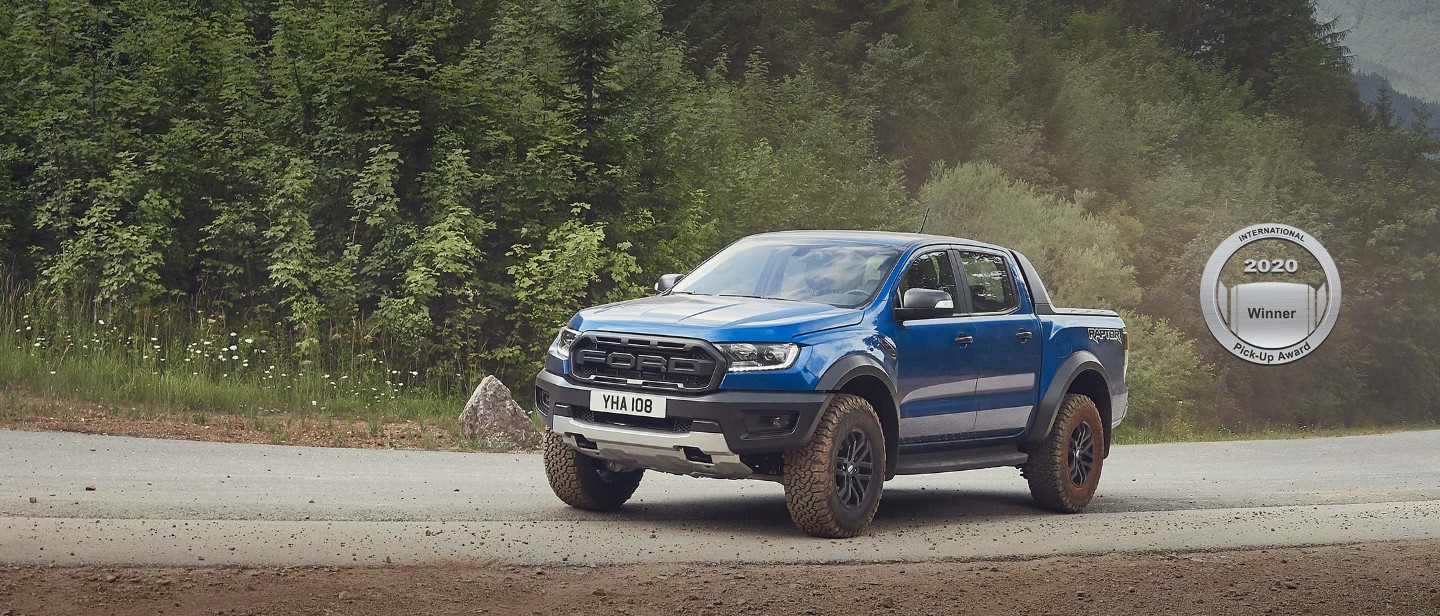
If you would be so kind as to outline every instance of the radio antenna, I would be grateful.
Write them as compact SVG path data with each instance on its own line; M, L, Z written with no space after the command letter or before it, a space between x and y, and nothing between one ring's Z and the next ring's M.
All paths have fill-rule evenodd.
M922 218L922 222L917 232L918 233L923 233L926 225L928 221L929 207L928 205Z

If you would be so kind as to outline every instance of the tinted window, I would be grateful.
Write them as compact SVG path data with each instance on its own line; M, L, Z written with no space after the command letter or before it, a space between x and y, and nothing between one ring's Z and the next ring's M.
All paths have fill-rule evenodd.
M969 292L973 313L1005 312L1018 307L1018 303L1015 284L1011 276L1011 271L1004 257L989 254L962 252L961 259Z
M932 289L944 291L952 297L952 308L960 305L956 285L956 279L948 253L944 250L924 254L911 263L900 283L899 295L903 298L905 291L914 288Z
M869 301L892 270L899 253L897 247L860 243L799 241L786 239L763 238L742 240L726 248L699 267L675 286L673 293L727 296L741 296L823 303L844 307L854 307Z

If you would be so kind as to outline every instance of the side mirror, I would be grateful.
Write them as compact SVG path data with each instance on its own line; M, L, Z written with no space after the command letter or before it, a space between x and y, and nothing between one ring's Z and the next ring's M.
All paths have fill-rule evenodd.
M675 286L684 276L683 274L666 274L661 276L654 286L654 290L658 293L665 293Z
M954 315L954 301L949 293L936 289L912 288L906 290L901 299L901 305L896 307L893 311L895 318L900 321L920 319L948 317Z

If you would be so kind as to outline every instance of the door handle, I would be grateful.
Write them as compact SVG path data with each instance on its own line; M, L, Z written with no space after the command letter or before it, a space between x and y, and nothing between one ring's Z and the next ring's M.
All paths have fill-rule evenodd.
M1021 342L1027 341L1033 337L1033 333L1030 331L1022 328L1018 331L1016 335L1016 339Z
M972 336L962 332L958 334L954 340L955 344L963 346L973 343L974 340Z

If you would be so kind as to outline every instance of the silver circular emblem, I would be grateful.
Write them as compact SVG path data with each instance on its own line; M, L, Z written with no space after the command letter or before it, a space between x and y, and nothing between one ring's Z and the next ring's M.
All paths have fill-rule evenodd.
M1277 365L1293 362L1307 355L1319 346L1332 330L1338 319L1341 302L1341 284L1338 270L1328 251L1312 236L1296 228L1280 224L1258 224L1238 231L1220 244L1211 256L1202 275L1200 294L1202 312L1213 336L1227 351L1244 360L1261 365ZM1246 246L1262 240L1281 240L1298 246L1310 254L1324 271L1324 282L1317 284L1263 280L1227 286L1221 279L1222 270L1235 254ZM1243 271L1252 277L1275 273L1296 273L1296 259L1246 259Z

